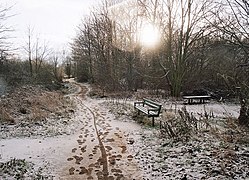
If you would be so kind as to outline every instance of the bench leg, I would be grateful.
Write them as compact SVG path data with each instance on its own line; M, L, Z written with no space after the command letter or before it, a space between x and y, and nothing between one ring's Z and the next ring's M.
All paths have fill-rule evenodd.
M152 117L152 124L153 128L155 125L154 121L154 117Z

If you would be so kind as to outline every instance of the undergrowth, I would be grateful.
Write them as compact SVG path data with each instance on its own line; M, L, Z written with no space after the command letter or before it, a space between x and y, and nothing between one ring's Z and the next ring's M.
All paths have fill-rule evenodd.
M177 111L172 111L174 110L164 112L162 118L163 119L160 130L162 136L166 136L175 140L187 141L193 137L201 137L203 133L207 133L211 135L215 138L222 140L223 142L234 143L249 143L249 138L247 138L249 134L249 129L245 127L240 126L237 119L231 117L221 118L215 118L212 112L208 113L205 109L203 114L198 118L195 117L192 112L188 112L185 105Z
M0 162L0 179L6 180L11 179L13 178L17 180L26 179L51 179L53 178L46 175L43 175L43 170L41 167L37 169L34 168L34 164L25 160L26 159L14 159L10 159L10 160L6 162Z

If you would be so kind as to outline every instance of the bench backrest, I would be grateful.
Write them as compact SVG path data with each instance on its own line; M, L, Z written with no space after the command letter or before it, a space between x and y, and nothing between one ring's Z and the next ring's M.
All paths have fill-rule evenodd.
M151 107L156 108L159 110L160 113L161 107L162 105L158 103L148 99L144 98L143 97L144 104L145 104Z

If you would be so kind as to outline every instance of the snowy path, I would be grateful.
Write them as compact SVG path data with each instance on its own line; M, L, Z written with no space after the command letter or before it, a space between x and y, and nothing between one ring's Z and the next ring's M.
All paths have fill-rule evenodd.
M129 131L136 130L137 127L132 126L127 122L119 122L115 121L114 116L108 112L108 110L101 106L99 101L91 99L84 95L88 92L87 87L80 84L76 84L77 86L75 93L71 94L76 100L80 110L75 117L80 119L81 125L79 132L72 135L65 135L47 138L16 138L0 140L0 149L1 155L0 160L6 161L12 158L25 159L34 163L36 168L42 167L46 174L55 179L67 180L86 179L141 179L142 176L134 159L127 146L128 136Z
M84 123L80 133L77 139L77 146L73 147L70 155L67 159L67 165L63 171L64 172L61 176L61 179L129 179L139 179L140 174L136 164L133 160L133 155L129 154L127 150L125 133L119 127L113 123L113 116L109 114L107 110L100 106L97 101L81 96L82 92L80 91L78 94L77 99L82 107L86 113Z

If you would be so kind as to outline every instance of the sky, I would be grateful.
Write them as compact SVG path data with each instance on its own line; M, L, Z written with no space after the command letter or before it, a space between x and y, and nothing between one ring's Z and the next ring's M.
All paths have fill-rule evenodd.
M0 0L0 6L13 6L8 13L10 15L15 14L6 21L8 25L13 27L14 31L11 35L15 46L22 47L27 41L28 27L31 27L33 30L33 35L44 41L48 42L49 46L55 49L63 48L68 46L68 44L76 34L77 27L80 23L84 16L89 14L92 9L93 5L98 5L99 0Z

